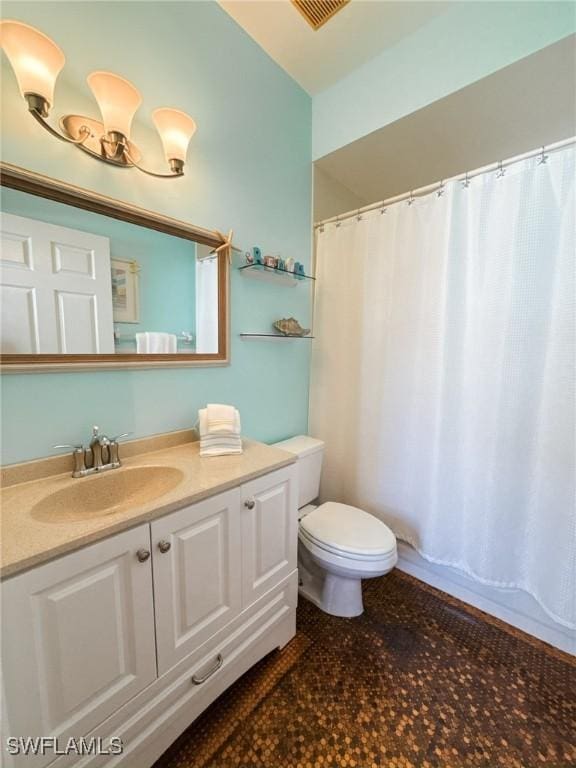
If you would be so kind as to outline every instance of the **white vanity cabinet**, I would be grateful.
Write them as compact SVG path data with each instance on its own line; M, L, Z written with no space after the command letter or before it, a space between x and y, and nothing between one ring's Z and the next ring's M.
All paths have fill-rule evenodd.
M149 525L141 525L9 579L2 584L2 668L6 705L3 720L3 736L20 737L52 736L66 739L69 734L85 735L157 677ZM45 765L55 758L49 751L45 756L15 758L15 765Z
M120 766L143 768L149 767L180 733L230 684L267 653L287 642L295 634L297 518L296 468L293 464L206 499L7 579L2 585L3 611L4 745L6 737L58 736L61 744L72 738L100 739L106 745L112 736L123 739L123 754L100 756L57 755L8 757L6 766Z

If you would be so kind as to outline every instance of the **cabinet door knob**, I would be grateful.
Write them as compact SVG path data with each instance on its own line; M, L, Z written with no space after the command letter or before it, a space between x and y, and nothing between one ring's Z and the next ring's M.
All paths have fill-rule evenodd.
M171 547L171 541L161 540L158 544L158 549L159 549L161 553L165 553L169 551Z
M147 561L150 557L150 551L146 549L139 549L136 554L139 561L139 562L143 562Z
M249 499L244 502L244 506L250 510L254 508L255 506L255 502L253 499Z

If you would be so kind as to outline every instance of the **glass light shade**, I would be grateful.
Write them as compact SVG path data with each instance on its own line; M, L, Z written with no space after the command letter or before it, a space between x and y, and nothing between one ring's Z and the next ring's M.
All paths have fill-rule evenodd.
M118 132L129 138L132 120L142 101L140 93L129 81L112 73L99 71L90 74L86 80L96 99L102 116L105 132Z
M175 109L167 108L158 108L152 113L152 117L161 139L167 161L174 160L186 161L186 156L189 143L196 130L196 123L192 118L183 112Z
M56 79L65 64L65 56L59 47L49 38L41 32L30 26L17 21L3 19L0 23L0 45L5 51L15 73L21 94L35 94L43 98L52 106Z

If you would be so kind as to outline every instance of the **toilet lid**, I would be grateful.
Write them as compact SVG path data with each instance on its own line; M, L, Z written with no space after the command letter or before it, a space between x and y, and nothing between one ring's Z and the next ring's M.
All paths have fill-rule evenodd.
M396 546L396 540L392 531L381 521L369 513L351 506L334 502L326 502L302 518L300 524L303 531L310 539L315 540L322 546L347 553L362 555L382 555L394 550Z

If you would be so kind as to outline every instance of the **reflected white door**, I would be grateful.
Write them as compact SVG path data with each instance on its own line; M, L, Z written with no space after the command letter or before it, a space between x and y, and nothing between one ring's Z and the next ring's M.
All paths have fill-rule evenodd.
M109 238L6 213L0 216L0 287L1 321L0 350L2 354L83 354L114 353L114 347Z

